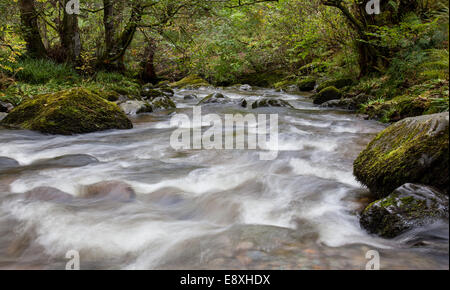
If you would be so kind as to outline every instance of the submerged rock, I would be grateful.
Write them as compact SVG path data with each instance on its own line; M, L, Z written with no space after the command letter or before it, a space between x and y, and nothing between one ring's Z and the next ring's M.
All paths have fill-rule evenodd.
M441 219L448 219L448 196L430 187L413 184L405 184L396 190L386 198L377 201L369 205L362 214L360 222L362 227L370 233L379 235L386 238L393 238L411 229L433 223Z
M293 106L289 103L288 102L281 99L275 99L272 98L268 99L264 99L256 101L252 104L252 108L254 109L264 107L286 107L293 108Z
M71 195L67 193L61 191L55 188L49 187L40 187L33 189L25 193L25 199L29 201L39 201L48 202L65 203L69 203L73 201L74 197Z
M117 181L108 181L104 182L101 182L87 186L82 190L82 196L83 198L99 200L108 200L122 202L129 202L135 200L136 194L132 187L128 184L123 182Z
M328 101L340 99L342 96L342 92L335 87L327 87L318 93L313 96L314 104L320 105Z
M42 95L26 101L11 111L11 112L0 124L11 127L15 127L37 131L44 133L67 135L82 133L87 133L112 129L131 129L133 126L131 122L117 105L106 100L88 90L80 88L75 88L68 90L55 93Z
M29 168L34 167L38 169L49 168L69 168L82 167L100 162L94 157L90 155L80 154L74 154L72 155L66 155L50 159L39 160L30 165Z
M416 183L429 185L448 193L449 181L448 165L449 161L449 112L445 113L408 118L392 125L379 134L358 157L354 163L354 174L358 180L365 185L379 198L385 197L398 187L406 183Z
M0 171L6 169L14 168L15 167L19 166L19 163L15 160L11 158L5 157L0 157Z

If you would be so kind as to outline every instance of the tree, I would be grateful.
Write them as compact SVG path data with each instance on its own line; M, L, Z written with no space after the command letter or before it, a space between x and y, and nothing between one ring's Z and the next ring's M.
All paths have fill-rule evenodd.
M34 0L19 0L19 4L21 23L21 27L22 35L26 43L27 52L31 56L38 58L44 58L48 55L45 47L42 41L39 29L38 22L38 14L36 10Z
M63 8L64 14L62 24L60 31L61 44L66 54L66 61L76 64L80 61L81 49L81 39L78 24L78 16L75 14L68 14L65 8L70 0L63 0Z
M383 65L387 65L385 56L386 52L375 46L373 43L375 36L371 33L374 27L389 24L394 24L399 22L403 15L416 10L418 6L418 0L402 0L390 1L390 3L383 3L382 9L387 16L381 17L374 15L369 15L366 10L366 6L370 0L359 1L355 0L322 0L322 4L339 9L357 34L358 38L355 44L359 57L358 61L360 69L360 76L364 76L373 72L377 72L379 67Z

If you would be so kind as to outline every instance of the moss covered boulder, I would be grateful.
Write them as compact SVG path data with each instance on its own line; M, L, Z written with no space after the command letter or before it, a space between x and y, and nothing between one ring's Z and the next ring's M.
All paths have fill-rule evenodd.
M321 83L320 84L317 89L318 92L328 87L334 87L338 89L341 89L352 85L356 82L354 80L347 78L341 78L343 79L338 79L325 81Z
M301 79L297 85L300 91L305 91L303 92L309 91L313 91L316 85L316 80L313 78L307 78L302 80Z
M449 158L449 112L445 113L408 118L392 125L380 133L359 156L354 163L354 174L359 181L365 185L379 198L384 198L397 188L406 183L416 183L433 186L447 193L449 184L448 166Z
M340 99L342 96L342 92L338 89L335 87L327 87L318 93L313 96L313 100L314 104L320 105L328 101Z
M208 82L197 75L190 75L177 82L175 82L168 85L173 88L185 89L189 88L191 89L195 89L201 87L209 87L210 85Z
M440 219L444 220L448 219L448 196L430 187L413 184L406 184L400 187L387 197L370 204L361 215L360 225L370 233L378 235L387 238L393 238L403 233L416 227L424 226L437 221Z
M13 110L0 124L10 127L26 129L37 131L44 133L67 135L93 132L111 129L131 129L133 126L131 122L116 104L110 102L89 90L79 88L75 88L70 90L49 94L41 95L24 102Z

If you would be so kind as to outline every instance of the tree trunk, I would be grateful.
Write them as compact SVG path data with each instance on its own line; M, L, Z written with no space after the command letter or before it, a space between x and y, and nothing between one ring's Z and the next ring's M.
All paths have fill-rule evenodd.
M99 66L104 68L113 69L124 70L123 60L125 53L132 41L136 32L138 26L142 19L143 13L143 9L141 4L137 1L132 4L131 14L127 24L125 28L116 40L114 37L112 42L110 39L107 41L111 41L110 47L106 49L103 55L100 59ZM106 22L109 26L109 17L112 15L107 13L105 9L105 13L107 20ZM111 33L111 27L108 27L108 28ZM114 31L116 30L112 28ZM106 43L106 36L105 41ZM106 26L105 29L106 32Z
M38 20L37 12L36 12L34 0L19 0L19 7L21 15L21 28L23 37L26 43L27 50L30 55L37 58L46 58L47 52L41 38L37 18Z
M155 83L158 81L155 70L154 61L154 57L156 49L155 43L153 39L149 39L148 44L148 45L145 50L145 58L143 62L142 63L143 70L141 74L141 80L145 83Z
M114 10L113 1L111 0L103 0L104 11L104 15L103 20L105 32L105 50L106 50L105 54L108 55L112 52L114 46L114 42L116 34L114 22Z
M79 29L78 24L78 16L75 14L68 14L65 8L67 4L70 0L64 0L64 15L60 34L62 43L62 47L65 49L66 55L66 60L75 64L80 62L81 48L81 41Z

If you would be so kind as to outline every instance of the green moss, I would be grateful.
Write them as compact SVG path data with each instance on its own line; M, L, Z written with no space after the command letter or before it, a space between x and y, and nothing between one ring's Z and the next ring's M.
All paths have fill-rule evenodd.
M317 91L321 92L320 91L328 87L334 87L338 89L341 89L345 87L350 86L353 84L354 84L354 80L346 78L344 78L342 79L331 80L323 82L318 86Z
M342 92L335 87L328 87L322 90L313 97L314 101L314 104L322 104L328 101L333 100L340 99L342 96Z
M175 88L181 88L179 89L190 87L188 88L192 88L207 87L211 85L208 82L197 75L190 75L177 82L176 82L169 84L170 87Z
M448 128L448 113L445 121L445 115L439 114L428 117L424 117L406 119L389 127L378 135L359 156L354 163L354 174L359 181L368 186L371 191L379 197L385 197L398 187L406 183L417 183L431 185L448 192L449 133Z
M111 129L128 129L132 128L132 123L119 108L117 105L106 100L89 90L80 88L75 88L70 90L38 96L30 100L24 102L13 110L2 122L2 124L11 127L17 127L37 131L44 133L68 135L79 133L86 133Z
M314 90L314 89L316 85L316 79L312 78L307 78L298 82L298 86L300 91L310 91Z

